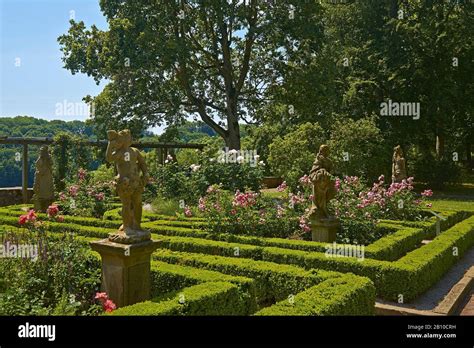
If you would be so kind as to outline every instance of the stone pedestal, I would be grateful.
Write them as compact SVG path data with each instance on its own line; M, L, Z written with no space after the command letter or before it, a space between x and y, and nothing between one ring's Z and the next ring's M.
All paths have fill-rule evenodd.
M310 219L310 224L312 232L312 241L323 242L331 243L335 241L337 233L340 229L340 224L339 220L335 219L321 220L314 219Z
M150 240L139 243L126 245L113 242L107 239L89 243L92 249L100 253L102 260L102 280L101 291L106 292L111 300L119 307L121 307L148 300L150 299L150 291L151 287L150 274L150 262L151 254L158 248L159 242Z

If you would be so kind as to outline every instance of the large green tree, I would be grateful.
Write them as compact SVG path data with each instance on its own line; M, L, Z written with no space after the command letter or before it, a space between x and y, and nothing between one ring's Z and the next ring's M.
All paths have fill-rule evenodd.
M324 43L319 55L314 56L307 65L290 66L285 70L284 83L276 95L280 103L294 105L296 112L292 122L318 122L326 129L340 116L353 119L357 119L380 113L380 103L389 99L400 102L419 102L421 107L420 119L416 120L410 117L379 117L377 123L387 142L393 144L414 145L426 156L433 154L439 159L452 156L451 151L458 151L461 157L471 162L471 145L473 136L474 84L473 75L474 43L474 3L470 1L398 0L381 1L374 0L324 3ZM314 84L321 80L327 82Z
M321 7L318 1L282 0L275 1L251 0L205 0L199 1L177 0L143 0L137 1L101 0L100 5L109 25L108 30L103 31L94 26L87 30L83 22L72 22L68 33L59 38L64 57L65 67L73 73L82 72L94 77L98 81L106 78L111 82L96 100L95 119L103 125L113 122L140 124L147 126L159 125L163 122L175 123L191 113L200 118L225 140L226 145L236 149L240 148L240 121L255 122L255 111L272 99L268 92L281 82L281 73L287 64L304 64L304 58L316 53L321 43L319 39L322 35Z

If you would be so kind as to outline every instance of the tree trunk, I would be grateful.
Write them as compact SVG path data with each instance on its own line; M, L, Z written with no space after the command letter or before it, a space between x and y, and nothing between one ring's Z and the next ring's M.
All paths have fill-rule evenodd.
M445 139L444 134L440 131L438 131L438 133L436 136L436 155L437 159L442 159L444 155Z
M466 144L466 154L467 168L472 169L473 167L471 152L471 144L469 140Z
M227 147L230 149L240 150L241 149L240 128L240 127L237 121L233 121L228 123L228 128L226 136L224 139Z

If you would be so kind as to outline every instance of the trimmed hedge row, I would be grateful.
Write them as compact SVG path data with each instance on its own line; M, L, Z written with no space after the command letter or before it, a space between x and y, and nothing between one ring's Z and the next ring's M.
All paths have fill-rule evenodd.
M245 300L243 299L238 286L227 282L208 282L186 288L166 301L155 302L154 300L138 303L133 305L120 308L112 312L111 315L118 316L128 316L132 315L147 316L168 316L172 315L177 316L214 315L248 315L252 313Z
M255 260L261 260L261 255L262 247L246 244L231 243L219 241L188 237L170 236L159 236L158 239L160 241L159 248L165 249L169 249L173 251L182 251L214 255L225 256L230 256L246 258L251 258Z
M63 222L62 223L56 222L44 221L46 228L54 232L69 231L92 237L103 238L107 237L109 233L116 232L119 225L113 229L109 228L93 226L85 226L80 224ZM162 225L156 225L152 228L148 228L145 222L142 227L149 230L153 233L167 235L181 232L192 231L191 229ZM18 227L18 217L4 215L0 213L0 224L4 224Z
M196 228L192 229L187 227L174 226L163 224L157 224L155 220L154 222L148 222L141 224L142 228L149 230L153 233L165 235L176 236L186 236L202 238L207 238L209 235L209 233L202 230Z
M100 227L96 227L84 226L78 224L53 222L45 221L44 225L46 229L52 232L73 232L78 233L82 235L92 237L103 238L108 237L108 234L116 231L116 229L108 229ZM0 215L0 224L9 225L13 226L18 227L18 218L4 215Z
M376 241L365 248L365 255L370 258L381 260L394 261L418 247L423 240L436 238L436 218L434 217L426 221L419 221L415 222L405 221L393 221L385 220L384 225L401 226L409 226L400 228L397 232L388 235ZM463 211L443 211L439 212L446 220L440 220L440 230L443 231L448 229L471 215L470 213Z
M123 223L120 214L114 215L114 219L109 218L107 219L102 219L87 217L65 215L64 218L66 223L77 223L88 226L104 227L109 228L118 228ZM145 224L150 224L150 226L158 226L162 225L178 227L186 227L192 229L206 225L201 221L185 221L173 219L168 216L159 216L164 219L151 221L150 218L143 218L142 221ZM1 207L0 210L0 215L17 216L26 212L17 206ZM42 219L46 218L46 214L42 213L36 213Z
M434 220L423 222L416 222L415 227L406 227L405 222L399 221L390 221L390 223L381 223L379 228L388 229L394 231L365 247L365 256L373 259L393 261L419 246L422 240L435 237L436 231L436 224ZM328 244L319 242L296 240L291 240L279 238L267 238L237 235L227 234L214 234L201 231L180 230L169 233L166 231L155 229L151 223L145 227L158 234L163 234L177 236L190 237L188 241L181 239L183 244L181 247L176 243L172 246L173 250L196 251L189 244L193 241L199 242L193 238L204 238L224 242L235 243L239 243L263 247L270 246L289 249L308 251L326 252ZM442 221L441 228L443 230L452 226L466 217L466 212L451 212L443 213L448 218L447 221ZM203 248L216 248L225 249L225 255L231 254L234 247L243 247L238 245L226 246L224 244L212 243L199 243L200 251L205 252ZM249 248L258 253L258 249ZM259 259L258 256L253 255L252 258ZM216 249L211 254L218 253Z
M326 280L317 285L295 295L292 299L288 299L271 306L258 311L255 315L264 316L304 316L369 315L374 315L375 293L375 288L373 282L367 278L357 276L350 274L344 274L342 277Z
M384 220L379 226L385 229L391 229L395 232L389 234L366 247L365 252L366 257L382 260L388 260L392 261L397 259L418 246L422 240L434 237L436 229L435 218L433 217L431 221L413 222ZM167 226L167 221L155 221L144 223L143 227L154 233L175 236L185 236L210 239L220 241L235 242L257 246L273 246L283 248L310 251L325 252L327 247L327 243L322 243L306 241L290 240L279 238L267 238L235 235L229 234L213 234L197 229L193 230L187 228ZM449 219L442 221L441 228L444 229L450 227L470 213L462 212L445 211L440 213ZM97 225L105 227L111 227L116 228L120 225L120 221L110 221L91 218L84 218L85 224L91 226ZM67 229L90 236L105 237L104 231L90 231L79 228L72 225ZM81 217L66 217L66 223L82 222ZM193 224L191 222L173 221L178 224L183 223ZM400 227L403 226L415 226L418 228L408 227ZM237 247L244 248L245 247L234 245L233 248ZM252 258L259 259L254 254ZM188 251L195 251L188 249L181 249ZM227 252L233 252L230 250L227 248ZM256 250L253 248L246 248L246 249ZM182 250L178 248L172 250ZM221 244L220 247L225 246Z
M114 220L116 221L108 220L103 220L95 218L87 217L83 217L64 215L64 223L68 223L79 224L85 226L97 227L108 228L117 228L121 226L122 222L121 220ZM3 208L0 208L0 215L7 216L13 216L18 218L22 214L26 213L23 211L15 210L11 210ZM39 218L43 219L47 218L47 214L41 213L36 213Z
M311 247L321 252L326 252L329 243L324 243L286 240L274 238L269 242L262 238L248 238L245 242L253 241L256 244L242 244L188 237L170 236L160 236L159 239L162 243L160 247L176 251L182 251L224 256L235 256L259 260L263 259L262 252L268 248L264 245L277 245L283 248L304 246L309 242ZM382 260L395 260L407 252L413 250L420 244L422 240L432 237L433 232L430 224L426 224L426 228L420 229L406 227L379 240L366 247L364 251L364 257ZM456 213L451 215L459 218L464 215ZM345 245L345 247L353 249L356 246ZM454 224L456 220L453 218L450 222ZM234 238L240 241L241 238Z
M177 216L173 216L153 213L147 211L143 211L142 217L150 221L161 220L177 221L184 222L203 222L205 219L194 217L190 217L185 220L179 220ZM112 220L122 220L121 213L121 208L117 208L108 211L103 214L103 219Z
M427 290L443 276L465 253L469 249L474 245L474 216L471 217L459 223L450 229L436 237L432 242L413 251L397 261L396 265L401 268L409 268L412 272L409 287L410 294L416 294Z
M473 216L454 226L438 236L431 243L409 253L398 261L392 262L370 259L366 258L362 260L347 257L341 258L335 258L329 257L323 253L293 250L271 247L257 247L244 249L241 256L283 264L292 264L309 269L313 268L331 270L345 273L350 272L371 278L376 285L378 294L386 299L397 300L399 295L403 295L405 300L412 300L435 283L457 259L446 251L446 243L454 238L458 242L462 244L458 246L459 255L463 254L465 250L474 244L473 237L474 229L471 223ZM201 240L197 243L176 238L172 242L168 241L168 245L171 249L190 250L207 253L211 251L221 253L225 250L229 254L238 245L234 244L222 245L215 242ZM432 273L427 269L435 266L440 268ZM202 262L196 260L199 256L192 256L195 261L201 268ZM422 262L423 267L413 267L413 264ZM463 237L456 238L460 232ZM420 271L427 274L420 275ZM451 262L441 261L447 259ZM420 239L420 234L415 236ZM452 247L452 243L447 243Z
M251 278L255 280L257 295L257 299L259 303L268 302L272 302L286 298L289 294L295 294L327 279L341 276L341 274L332 271L314 270L305 270L299 267L288 265L282 265L268 262L218 256L209 256L209 255L175 252L164 249L156 251L153 255L154 260L158 260L170 263L217 271L226 274Z
M217 272L184 266L176 265L158 261L152 261L151 266L151 279L152 287L151 291L152 297L162 296L164 294L202 283L221 281L232 283L238 286L243 298L247 303L248 308L253 313L257 308L255 280L239 276L233 276Z
M264 248L262 255L263 260L279 263L294 264L308 269L312 268L327 269L345 273L350 272L359 275L368 277L375 283L378 295L384 298L397 301L402 294L405 301L410 301L431 287L464 253L468 249L474 245L474 215L452 227L438 236L430 243L409 253L397 261L391 262L368 259L360 261L354 258L327 258L323 253L308 253L294 250L290 251L276 248ZM456 247L457 255L453 254L453 247Z

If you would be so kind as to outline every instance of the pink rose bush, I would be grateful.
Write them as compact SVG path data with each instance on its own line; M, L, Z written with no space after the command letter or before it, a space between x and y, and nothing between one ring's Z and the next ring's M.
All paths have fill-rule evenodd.
M115 310L116 308L116 306L114 302L108 298L108 297L107 293L103 292L97 292L95 298L95 299L99 301L102 306L103 310L107 313L109 313Z
M37 214L34 209L30 209L28 213L21 215L18 219L18 223L21 227L25 227L31 230L37 230L41 231L43 226L43 221L40 220ZM48 207L46 213L46 217L47 221L60 222L64 222L64 217L61 215L59 215L59 207L56 205L52 205Z
M292 193L284 181L276 190L281 193L281 197L277 199L272 199L255 192L242 192L238 190L233 194L223 190L217 185L210 186L207 190L205 195L199 199L198 208L200 213L204 215L211 231L220 233L225 232L244 234L280 237L287 237L297 235L302 238L309 238L311 230L307 216L308 211L312 203L312 184L309 176L305 175L299 179L298 192ZM368 188L357 176L347 176L343 178L334 178L337 195L330 203L329 208L332 213L341 220L343 230L339 236L339 242L368 244L389 232L377 227L378 222L382 219L401 220L419 220L423 218L423 209L431 207L429 203L424 203L424 199L434 194L431 190L425 190L419 198L413 191L413 178L411 177L399 183L386 184L383 174Z
M229 233L279 237L287 237L290 230L297 231L299 222L298 217L294 214L288 214L290 200L278 204L270 198L264 196L260 193L252 192L242 192L238 190L233 194L224 190L218 185L213 185L208 188L205 196L199 199L198 208L202 215L206 218L208 229L213 232L220 233Z
M77 174L77 181L68 185L64 191L59 193L59 202L62 211L69 215L84 216L91 216L101 218L106 211L111 209L111 205L115 191L114 182L110 182L92 183L89 174L86 170L81 168Z

